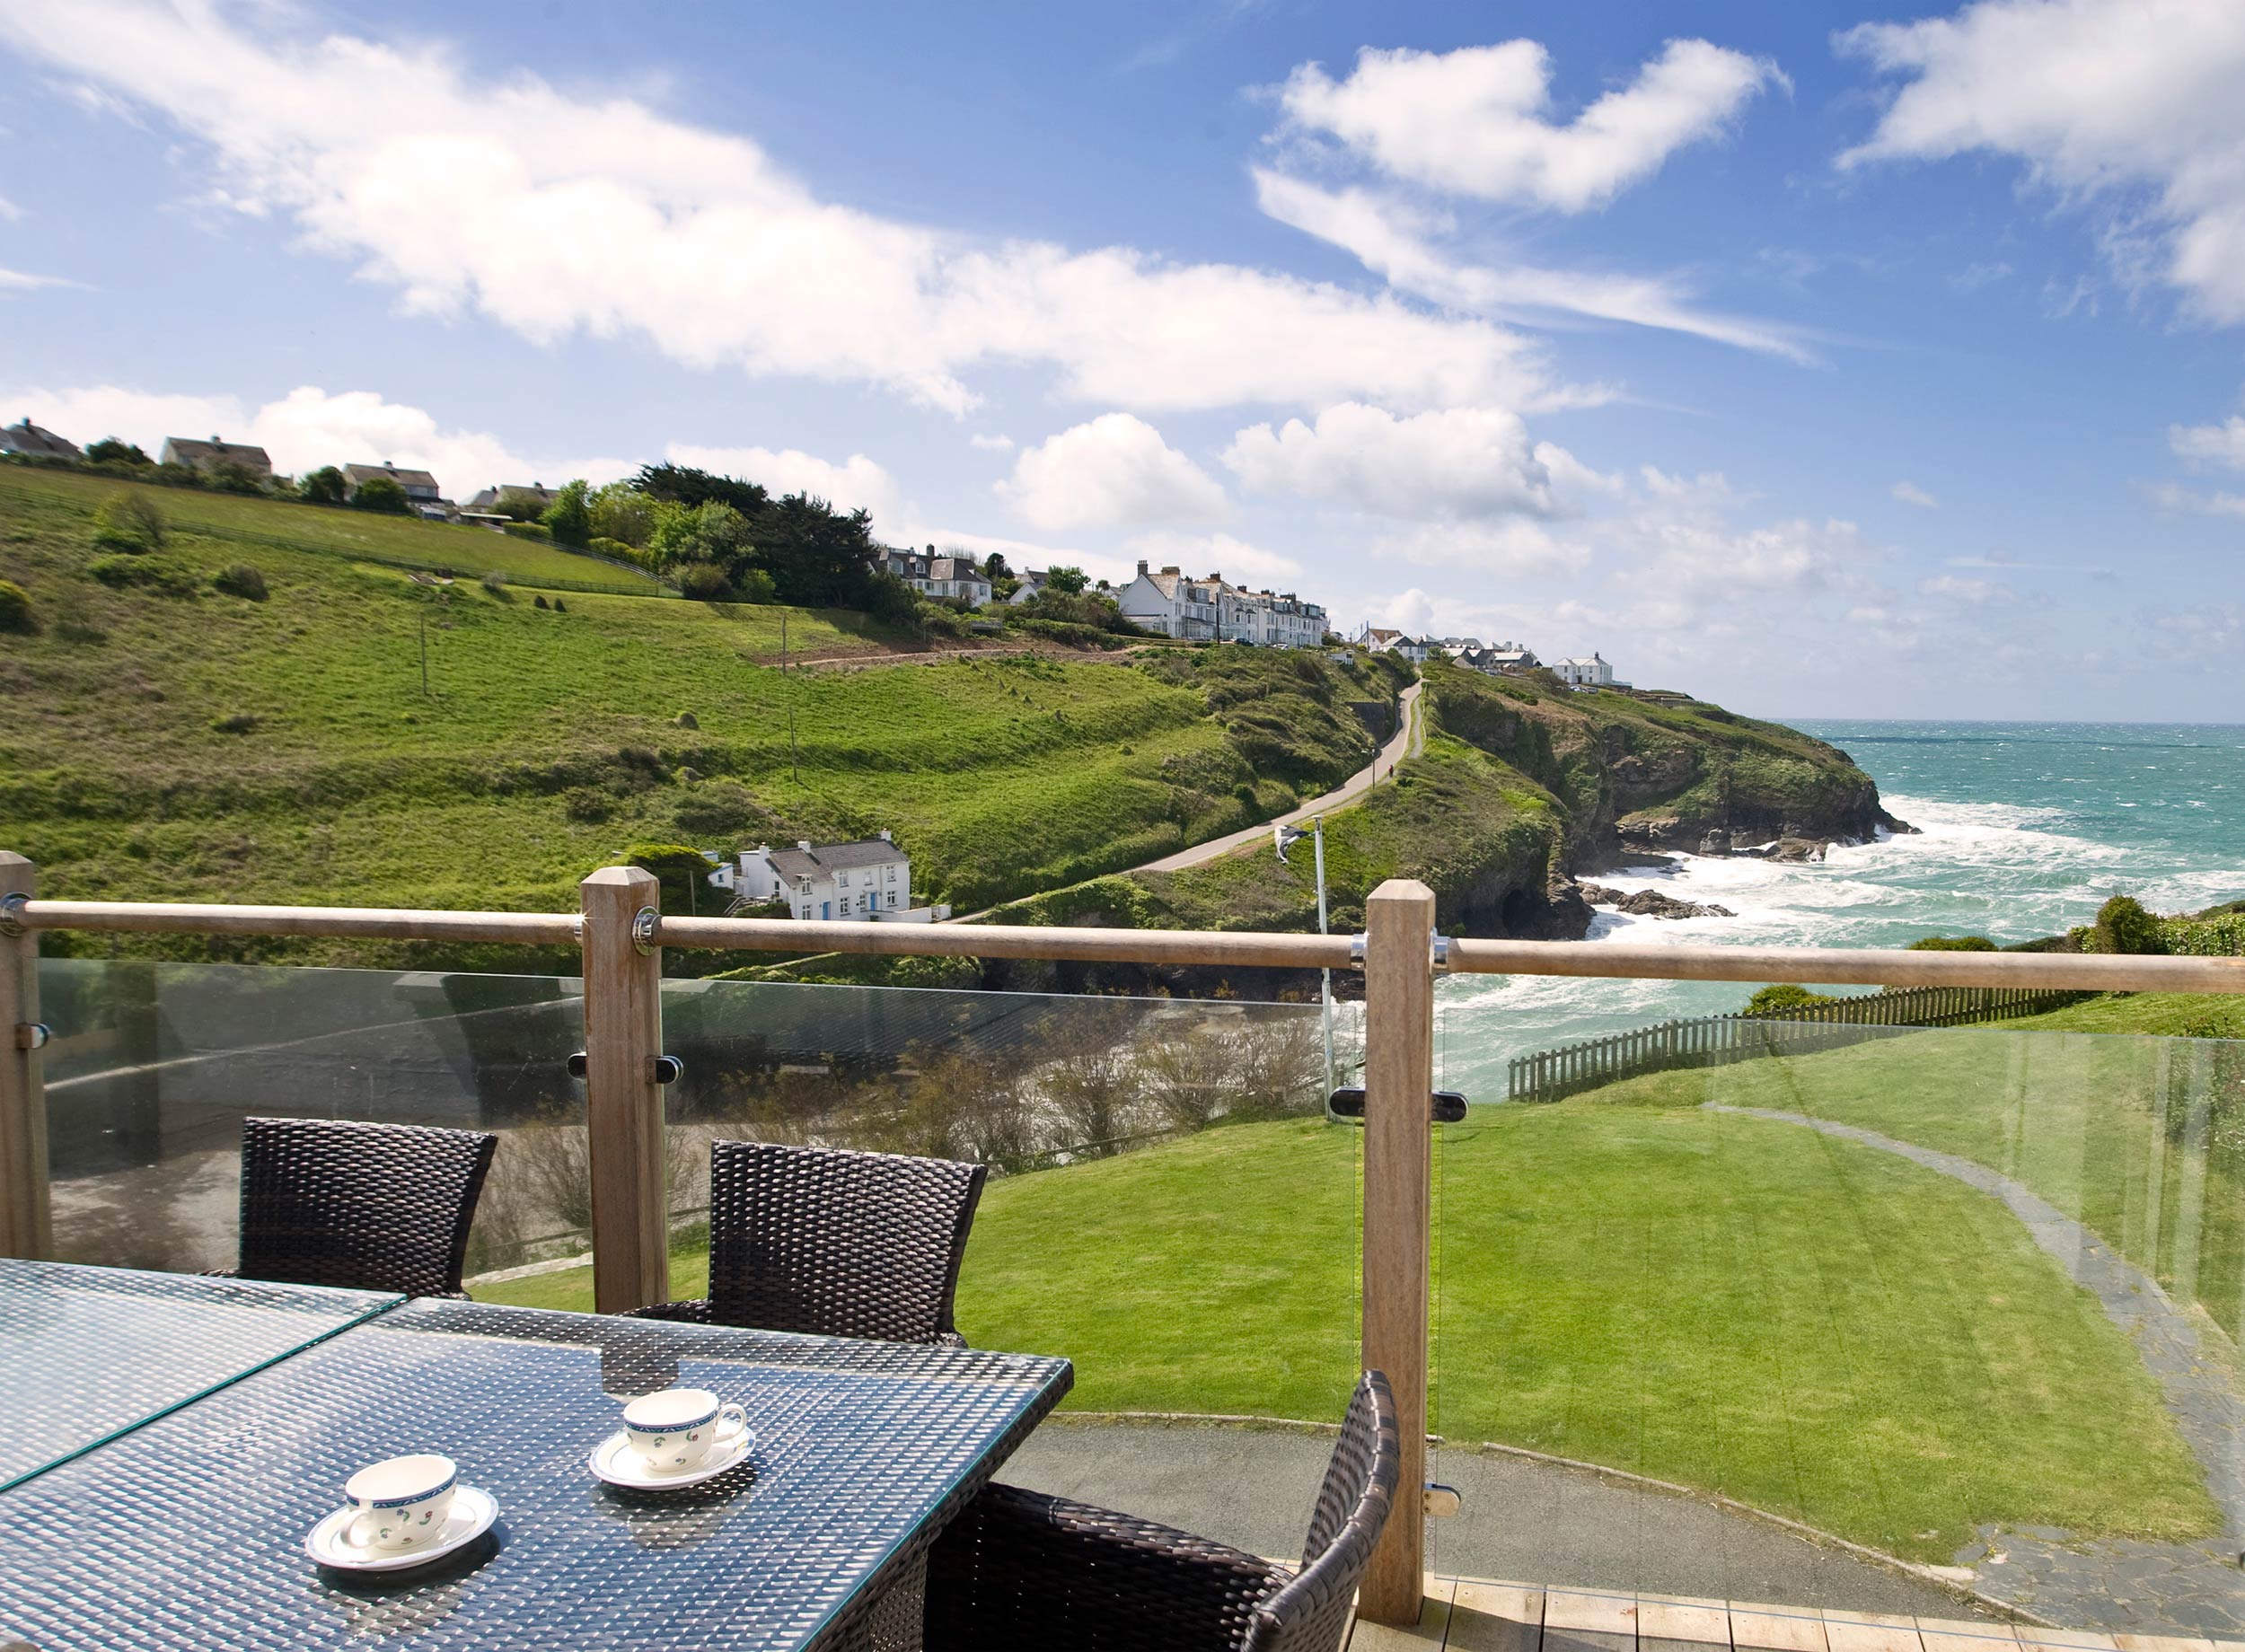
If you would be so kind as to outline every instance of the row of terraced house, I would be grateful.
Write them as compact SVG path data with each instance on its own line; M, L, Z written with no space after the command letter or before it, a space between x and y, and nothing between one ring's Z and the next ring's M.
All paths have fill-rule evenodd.
M1148 561L1139 561L1135 579L1113 593L1123 616L1145 629L1180 638L1234 642L1276 647L1316 647L1324 642L1327 628L1326 610L1293 593L1251 590L1230 584L1219 572L1197 578L1186 576L1174 565L1151 573Z

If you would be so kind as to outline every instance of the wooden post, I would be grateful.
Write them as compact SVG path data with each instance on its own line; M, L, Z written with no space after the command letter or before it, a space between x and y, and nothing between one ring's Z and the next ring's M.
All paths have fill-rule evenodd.
M661 1052L660 951L650 943L643 951L634 934L640 913L659 909L659 882L640 867L605 867L581 882L586 1097L595 1309L613 1314L668 1298L666 1158L663 1092L656 1078L656 1059Z
M1366 1368L1384 1371L1395 1393L1402 1451L1395 1507L1360 1588L1359 1614L1375 1622L1401 1626L1419 1622L1423 1586L1423 1489L1426 1479L1433 1004L1432 946L1436 898L1423 882L1396 879L1383 883L1367 899L1362 1359Z
M40 1054L33 1029L40 1024L36 934L0 935L0 1255L43 1260L52 1253L46 1108ZM36 894L36 867L25 857L0 850L0 897Z

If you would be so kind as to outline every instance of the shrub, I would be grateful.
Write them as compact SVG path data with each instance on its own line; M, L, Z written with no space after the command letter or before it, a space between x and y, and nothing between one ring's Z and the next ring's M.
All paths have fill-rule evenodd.
M339 506L346 503L348 490L345 478L339 469L330 465L315 470L304 476L298 486L299 497L304 502Z
M93 542L98 545L130 553L145 552L161 548L164 538L164 520L154 503L138 492L125 490L112 495L102 501L93 515Z
M757 604L769 604L777 602L777 589L771 576L763 568L750 568L735 580L735 590L739 601Z
M595 536L589 540L585 548L591 553L621 562L636 564L638 560L636 548L625 541L616 538Z
M689 600L712 602L724 600L731 594L731 584L722 568L710 562L694 562L686 567L680 579L680 589Z
M215 719L211 725L215 731L231 734L247 734L255 731L260 720L254 714L236 713Z
M219 592L257 602L266 602L269 595L268 584L260 570L250 565L234 565L222 570L212 577L213 587Z
M533 597L533 607L539 610L546 610L549 606L547 600L542 594L538 594Z
M26 633L35 629L36 626L28 593L13 582L0 579L0 632Z
M1908 950L1987 953L1998 950L1992 939L1977 936L1932 936L1921 938L1910 944Z
M212 466L207 473L207 485L215 490L244 495L259 495L266 490L265 481L247 467L236 461L224 461Z
M176 597L192 597L197 592L198 581L186 571L157 559L136 554L101 556L88 563L86 571L92 578L114 589L146 588L159 594Z
M393 479L386 475L377 475L360 484L351 496L350 503L355 508L380 514L409 514L411 508L409 501L401 486Z
M608 794L592 786L573 787L562 795L561 800L565 813L573 822L589 824L603 823L612 818L615 813L615 802Z
M517 538L550 543L553 537L551 531L542 523L527 522L513 522L506 525L504 532Z
M2163 952L2159 918L2131 896L2117 895L2107 901L2100 909L2091 930L2091 950L2108 953L2150 954Z
M553 611L559 613L564 613L568 611L565 601L556 596L551 604Z
M91 463L112 462L139 467L148 467L152 462L145 451L134 444L114 436L108 436L95 442L85 450L85 457Z
M1745 1006L1748 1015L1778 1015L1786 1010L1804 1007L1832 1001L1834 995L1817 994L1795 983L1782 983L1765 987L1756 991Z
M493 569L480 576L480 582L485 590L494 596L504 600L507 598L506 581L503 573Z
M756 830L767 830L775 823L773 816L739 782L713 780L693 787L676 805L673 819L680 830L699 837L724 838Z
M494 505L495 513L513 518L516 522L526 524L533 523L546 507L537 495L524 489L507 488L500 492Z
M653 873L660 882L663 909L673 911L692 911L706 895L721 901L720 892L708 889L706 880L714 866L697 848L682 845L642 842L627 845L624 857L628 863Z

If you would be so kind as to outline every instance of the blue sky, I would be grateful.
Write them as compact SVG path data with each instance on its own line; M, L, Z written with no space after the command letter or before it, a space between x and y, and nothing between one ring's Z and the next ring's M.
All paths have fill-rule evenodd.
M1626 676L1767 714L2236 719L2245 712L2245 10L2228 0L1985 0L1961 7L1619 4L1380 7L1247 0L1125 8L179 4L81 0L0 14L0 407L77 437L211 433L265 442L284 470L368 457L429 464L455 497L493 481L616 475L665 455L867 505L880 535L1125 572L1139 557L1303 592L1344 620L1522 640L1548 656L1600 649Z

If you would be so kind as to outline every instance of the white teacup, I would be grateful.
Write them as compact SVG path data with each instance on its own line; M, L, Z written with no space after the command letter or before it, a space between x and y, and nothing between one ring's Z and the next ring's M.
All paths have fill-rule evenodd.
M347 1538L354 1546L391 1551L406 1550L432 1540L441 1533L454 1494L458 1471L453 1460L437 1454L417 1454L388 1459L360 1470L345 1483L345 1496L359 1511L348 1528Z
M677 1388L644 1395L627 1403L622 1417L631 1448L653 1472L679 1472L696 1467L718 1446L729 1447L746 1432L745 1412L740 1405L722 1403L716 1393L703 1389Z

